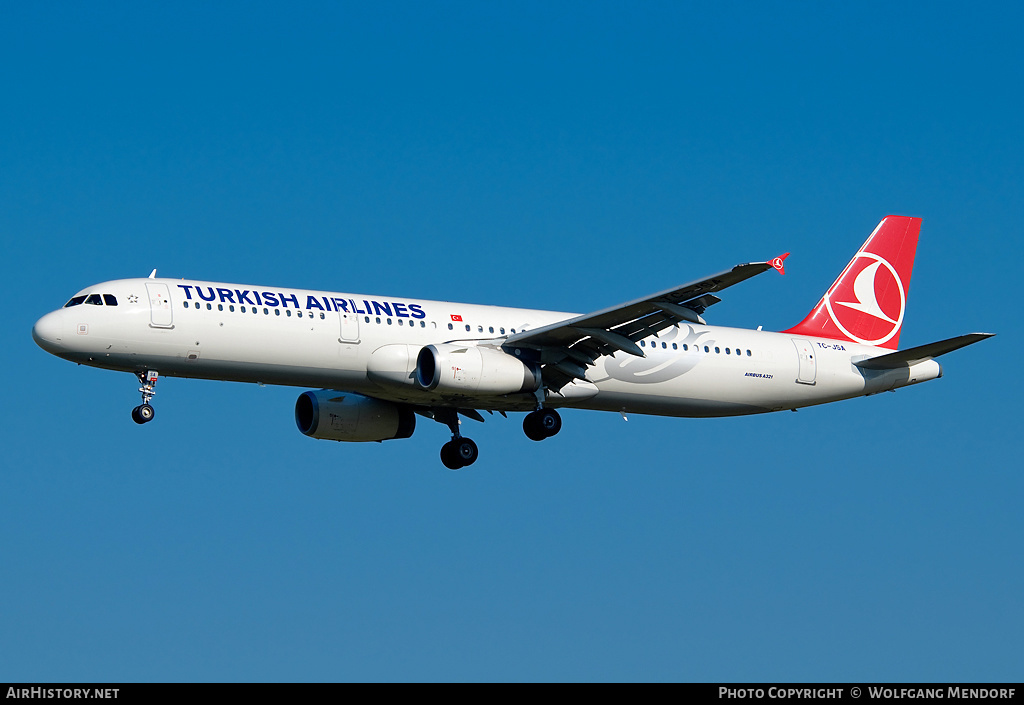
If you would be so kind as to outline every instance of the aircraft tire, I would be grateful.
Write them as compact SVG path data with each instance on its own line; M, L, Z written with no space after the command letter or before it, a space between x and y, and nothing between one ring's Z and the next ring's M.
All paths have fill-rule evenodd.
M150 404L144 404L133 408L131 415L134 422L141 425L147 423L153 419L155 415L155 410Z
M537 420L536 412L531 412L524 418L523 425L524 434L531 440L536 441L543 441L546 437Z
M463 468L471 465L477 460L479 453L477 445L471 439L462 437L453 441L455 455L459 460Z
M524 432L528 438L534 441L541 441L554 435L560 431L562 424L560 416L555 409L542 409L528 414L524 420L523 425Z
M559 413L554 409L542 409L536 412L538 425L543 432L545 438L554 436L561 430L562 422Z
M460 469L463 465L455 450L454 441L450 441L442 446L440 453L440 457L443 464L448 468L452 470Z

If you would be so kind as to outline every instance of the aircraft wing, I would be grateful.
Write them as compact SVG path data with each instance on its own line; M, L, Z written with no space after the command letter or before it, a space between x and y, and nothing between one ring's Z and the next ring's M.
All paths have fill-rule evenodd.
M556 391L573 379L586 380L586 368L600 357L621 351L641 357L645 356L637 341L684 321L705 324L701 314L710 306L720 301L715 293L775 267L784 274L782 263L787 253L770 261L742 264L712 276L626 303L509 336L503 344L502 348L518 348L536 351L542 364L545 385Z

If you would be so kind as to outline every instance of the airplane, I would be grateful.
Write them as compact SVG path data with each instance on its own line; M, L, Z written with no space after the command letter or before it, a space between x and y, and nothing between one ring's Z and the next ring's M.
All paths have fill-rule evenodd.
M482 413L527 412L522 426L528 439L540 441L557 434L563 425L558 410L572 408L679 417L721 417L789 410L888 391L941 377L937 357L993 335L973 333L902 350L897 349L922 218L887 215L801 323L780 332L711 326L703 318L723 290L772 268L782 274L787 253L768 261L741 264L712 276L588 314L581 314L379 296L155 277L116 280L88 287L34 324L32 336L43 350L78 364L133 373L139 378L142 403L131 411L136 424L149 423L156 415L151 403L159 377L197 378L314 388L298 395L294 418L301 433L316 439L356 442L381 441L411 437L418 415L448 426L452 438L441 447L441 463L453 470L471 465L478 459L478 446L461 432L462 417L483 422Z

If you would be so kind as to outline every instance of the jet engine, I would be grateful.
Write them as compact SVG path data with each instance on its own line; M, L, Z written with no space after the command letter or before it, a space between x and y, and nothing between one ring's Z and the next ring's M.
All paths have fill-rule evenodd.
M299 430L304 434L313 438L340 441L356 442L375 441L410 437L415 429L415 414L410 408L389 402L375 399L352 393L319 390L305 392L299 396L295 406L295 419Z
M422 389L444 393L477 394L492 394L496 395L535 391L541 384L540 369L501 351L491 348L451 344L427 345L418 353L414 375L416 382Z

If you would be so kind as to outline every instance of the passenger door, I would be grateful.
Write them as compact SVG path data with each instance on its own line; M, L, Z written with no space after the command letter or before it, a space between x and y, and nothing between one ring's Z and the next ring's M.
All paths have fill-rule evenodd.
M151 327L162 328L173 328L173 315L168 285L166 284L154 282L147 282L146 286L150 302L151 310Z

